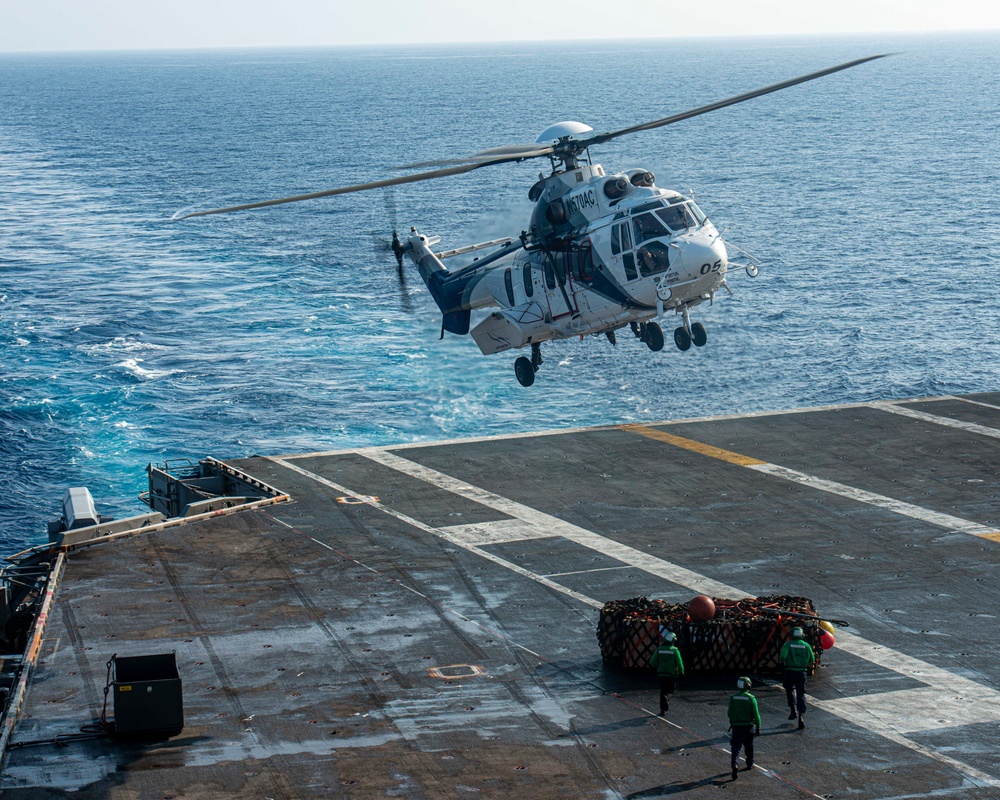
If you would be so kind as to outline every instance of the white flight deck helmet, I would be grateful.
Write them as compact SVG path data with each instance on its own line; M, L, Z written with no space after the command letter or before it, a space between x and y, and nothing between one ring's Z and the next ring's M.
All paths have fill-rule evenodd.
M804 637L804 632L801 627L797 627L792 630L792 637L796 639L800 639Z
M671 643L676 639L676 635L672 631L666 630L662 632L662 636L663 640L667 643Z
M739 678L737 682L737 688L743 690L747 690L752 687L752 683L749 677L743 677Z

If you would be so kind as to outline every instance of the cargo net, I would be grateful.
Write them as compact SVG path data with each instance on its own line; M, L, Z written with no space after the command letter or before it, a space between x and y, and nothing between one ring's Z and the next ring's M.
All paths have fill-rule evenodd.
M736 600L713 598L716 609L714 617L706 622L691 622L686 604L669 604L661 600L643 597L606 603L601 610L597 633L603 659L606 664L631 668L648 668L650 658L661 642L661 630L671 630L677 638L674 643L682 654L686 674L746 673L755 674L780 673L783 669L779 656L782 645L789 639L794 628L801 627L816 656L810 675L819 664L822 651L820 637L822 633L812 602L808 598L776 595Z

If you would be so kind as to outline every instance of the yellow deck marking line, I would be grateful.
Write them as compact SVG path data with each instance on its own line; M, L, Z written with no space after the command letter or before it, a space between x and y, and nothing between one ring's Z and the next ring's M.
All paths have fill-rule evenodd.
M655 440L663 442L719 460L741 466L763 465L767 462L683 437L646 426L637 424L621 425L621 429L630 432Z
M811 488L823 491L887 510L897 514L944 528L953 533L960 533L1000 542L1000 532L994 528L867 491L824 479L784 467L640 425L622 425L622 430L667 443L729 463L741 466ZM920 412L912 412L906 416L915 416ZM932 416L920 414L920 418ZM871 406L880 407L878 403Z
M541 530L564 538L684 587L690 591L722 597L748 597L746 592L570 523L379 448L353 451L374 461L458 495L495 509L524 523L526 530ZM942 724L935 706L948 704L952 708L964 708L964 717L977 708L976 719L994 709L993 722L1000 721L1000 691L865 639L842 629L837 636L837 649L879 665L887 670L916 678L928 687L919 705L912 705L906 692L899 693L900 709L907 712L910 730L925 730ZM822 702L825 711L953 769L976 786L1000 787L1000 779L966 763L922 745L903 734L888 720L876 715L859 714L855 703ZM595 608L601 608L603 603L465 542L449 536L447 529L434 529L378 503L373 507L488 559L540 584ZM273 456L272 461L347 494L355 493L320 476ZM964 724L960 717L952 720L953 726ZM956 689L965 696L955 699ZM938 702L927 702L931 696Z

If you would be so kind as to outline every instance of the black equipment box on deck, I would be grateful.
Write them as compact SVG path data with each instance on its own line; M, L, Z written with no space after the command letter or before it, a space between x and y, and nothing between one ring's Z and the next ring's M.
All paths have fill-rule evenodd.
M177 669L174 653L113 658L114 672L113 683L115 736L129 738L164 738L176 735L183 729L183 710L181 681Z

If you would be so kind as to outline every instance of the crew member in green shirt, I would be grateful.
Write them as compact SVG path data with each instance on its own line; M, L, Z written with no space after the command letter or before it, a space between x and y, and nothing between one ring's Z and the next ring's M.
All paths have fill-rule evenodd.
M667 630L662 633L663 642L653 654L650 659L650 665L656 668L659 680L660 692L659 696L660 716L665 716L669 706L669 696L674 693L676 679L684 676L684 666L680 652L674 644L676 637L673 632Z
M749 691L752 685L749 677L740 677L737 682L738 691L730 697L727 711L731 729L731 764L733 781L738 778L738 759L741 748L745 751L746 769L751 771L754 759L753 740L761 725L758 706L755 696Z
M779 658L784 666L783 683L790 712L788 719L793 720L798 717L798 728L803 730L805 726L803 716L806 712L805 689L807 670L815 662L815 653L804 637L803 628L797 627L792 630L792 638L784 643Z

